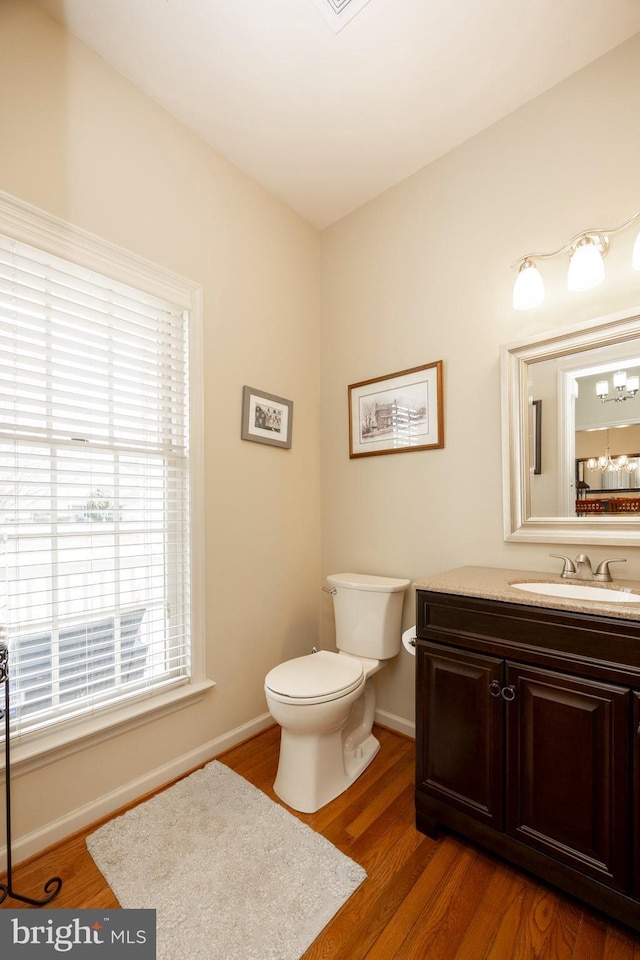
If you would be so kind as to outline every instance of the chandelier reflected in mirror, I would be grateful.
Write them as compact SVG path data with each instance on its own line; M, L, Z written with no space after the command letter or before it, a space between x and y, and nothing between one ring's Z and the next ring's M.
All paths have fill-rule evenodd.
M623 471L630 473L636 470L636 461L630 459L628 455L622 454L614 458L610 456L609 431L607 430L606 446L605 453L597 458L593 457L589 458L586 466L590 469L600 469L603 473L606 471L619 473Z
M640 387L640 379L637 375L627 376L627 372L621 370L614 373L613 378L614 395L609 398L609 384L608 380L601 380L596 383L596 394L602 403L613 402L619 403L630 399L634 399Z

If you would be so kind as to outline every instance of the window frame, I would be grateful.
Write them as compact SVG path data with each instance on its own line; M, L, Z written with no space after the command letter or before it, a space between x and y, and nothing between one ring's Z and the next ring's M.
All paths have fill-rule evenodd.
M195 519L204 517L204 396L202 286L197 284L66 221L0 190L0 233L144 291L172 302L189 312L189 482L191 595L190 610L191 632L190 641L191 677L169 689L147 690L128 701L46 727L39 731L25 734L11 747L12 765L16 772L28 772L199 701L215 683L206 677L205 624L205 550L203 525Z

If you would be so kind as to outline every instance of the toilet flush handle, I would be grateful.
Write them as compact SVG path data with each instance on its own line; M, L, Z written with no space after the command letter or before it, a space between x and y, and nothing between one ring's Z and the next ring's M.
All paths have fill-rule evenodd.
M334 587L321 586L321 590L324 592L333 595L337 594L337 589Z

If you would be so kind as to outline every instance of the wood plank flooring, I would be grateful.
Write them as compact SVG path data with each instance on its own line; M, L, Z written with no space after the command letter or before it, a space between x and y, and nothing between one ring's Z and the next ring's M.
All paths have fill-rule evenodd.
M640 936L450 834L436 841L421 835L414 827L413 787L414 742L381 727L375 728L383 747L371 766L346 793L313 815L294 814L367 869L367 879L304 955L304 960L540 960L640 960ZM95 824L54 848L14 869L14 889L37 898L45 881L56 872L64 879L62 890L53 905L60 908L113 908L119 905L87 852L84 840ZM277 801L272 789L278 759L279 728L274 727L219 757L222 761ZM15 909L18 903L7 899L1 907Z

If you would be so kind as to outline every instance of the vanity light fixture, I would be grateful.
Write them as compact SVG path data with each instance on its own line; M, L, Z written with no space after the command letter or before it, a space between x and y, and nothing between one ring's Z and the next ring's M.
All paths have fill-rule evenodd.
M607 235L586 235L581 237L571 249L567 280L568 290L572 292L580 292L599 285L605 279L604 258L608 250L609 244Z
M613 374L613 384L615 391L614 396L608 398L609 390L609 384L608 380L601 380L596 383L596 395L603 403L610 402L615 402L619 403L635 397L640 387L640 378L637 376L627 376L626 371L619 371Z
M520 264L513 293L513 305L515 309L523 310L535 307L544 301L544 285L542 277L537 268L531 259L525 258Z
M518 268L518 273L513 292L513 308L519 310L526 310L540 305L544 300L544 284L536 265L535 261L554 257L568 250L570 257L567 281L568 289L573 292L587 290L601 283L605 277L604 260L609 248L610 236L624 230L640 217L639 210L622 223L614 228L588 230L573 237L558 249L549 253L530 253L514 262L511 268ZM632 256L632 268L640 272L640 232L635 241Z

